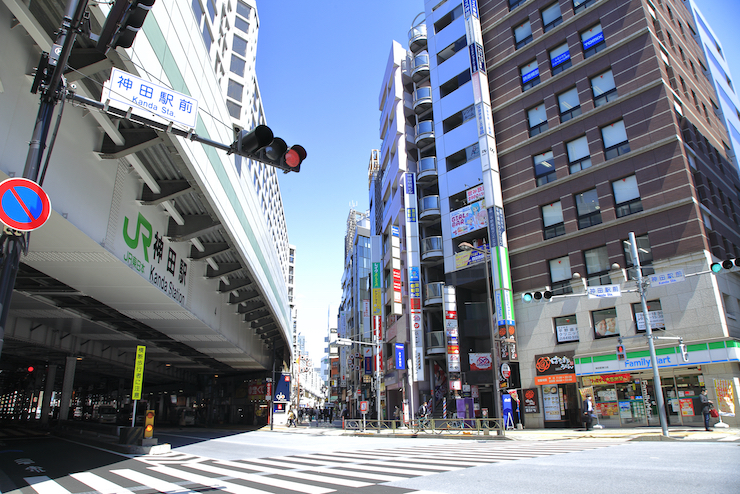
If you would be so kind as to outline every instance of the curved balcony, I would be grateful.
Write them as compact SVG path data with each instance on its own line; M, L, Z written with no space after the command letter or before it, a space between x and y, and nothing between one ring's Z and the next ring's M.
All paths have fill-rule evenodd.
M423 183L430 182L437 179L436 157L434 156L429 157L421 158L418 163L417 182Z
M421 261L436 260L443 258L442 237L440 236L431 236L421 240L420 244L421 252Z
M418 114L424 113L430 109L432 105L432 87L421 87L414 90L413 103L413 108L415 113Z
M435 220L439 219L441 213L440 208L440 199L438 195L430 195L421 198L419 202L419 220Z
M416 83L429 77L429 57L428 53L424 52L413 57L411 73L412 80Z
M417 53L421 50L427 48L427 32L426 25L423 21L410 29L408 34L409 40L409 48L413 53Z
M444 282L434 282L425 285L424 298L424 305L426 306L441 305L443 300L442 301L443 294Z
M434 143L435 138L434 131L434 122L431 120L427 120L418 123L415 128L415 138L414 142L418 147L422 148Z
M427 355L432 354L446 353L447 350L446 345L445 335L444 331L433 331L425 334L425 347Z

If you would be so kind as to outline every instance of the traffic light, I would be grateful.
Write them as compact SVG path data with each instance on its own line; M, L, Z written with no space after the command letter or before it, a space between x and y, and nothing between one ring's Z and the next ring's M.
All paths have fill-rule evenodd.
M729 270L740 266L740 257L735 259L727 259L721 262L712 263L710 267L711 271L716 274L720 273L723 269L725 270Z
M109 13L98 40L97 46L97 50L106 53L111 49L118 47L131 48L135 37L141 28L147 15L155 2L155 0L116 0Z
M305 149L299 145L294 145L289 148L283 139L274 137L272 130L265 125L258 125L254 130L248 131L244 130L240 131L231 147L233 153L253 159L282 170L286 173L291 172L299 172L301 163L307 156Z
M153 435L153 430L155 413L154 410L147 410L145 417L144 431L143 438L151 438Z
M526 292L522 294L522 301L526 303L535 302L546 301L546 302L551 300L553 296L552 291L546 290L544 291Z
M616 350L617 360L620 361L625 361L626 359L626 354L624 346L620 344L616 346Z

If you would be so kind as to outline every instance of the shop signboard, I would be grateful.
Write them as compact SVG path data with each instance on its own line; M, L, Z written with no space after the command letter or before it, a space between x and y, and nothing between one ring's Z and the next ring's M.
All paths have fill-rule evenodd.
M598 385L605 385L623 383L632 382L631 374L627 373L620 373L616 374L613 374L583 377L583 384L587 386Z
M733 381L729 379L714 379L714 386L717 399L717 410L721 416L728 416L735 417L734 390Z
M558 390L558 386L549 386L547 385L542 387L543 395L543 404L545 419L547 421L556 421L560 420L560 403Z
M539 406L538 393L536 388L528 388L523 390L524 404L524 413L539 413Z
M535 384L540 385L566 383L572 383L576 382L576 376L574 358L574 351L564 351L550 354L535 355L535 365L536 371Z
M451 231L452 238L486 227L487 225L487 217L484 200L480 200L450 213Z
M492 370L492 362L491 353L489 352L487 353L470 353L468 354L470 369L472 371Z
M681 414L682 416L686 417L695 415L693 404L693 400L690 398L682 398L678 400L679 402Z

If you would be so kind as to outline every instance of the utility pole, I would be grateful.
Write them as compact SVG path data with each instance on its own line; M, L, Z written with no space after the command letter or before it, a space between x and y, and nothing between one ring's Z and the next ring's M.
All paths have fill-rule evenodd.
M653 391L656 396L656 400L662 432L664 436L669 437L667 423L659 371L657 364L657 358L646 299L647 282L643 282L637 244L634 232L630 232L629 235L633 264L636 271L638 291L640 295L642 308L646 331L653 374Z
M41 93L40 104L22 177L37 182L55 107L64 98L66 90L62 83L62 76L67 64L77 34L80 30L87 5L87 0L69 0L57 38L50 54L40 60L46 60L46 68L39 64L38 71L51 70L51 75L46 86ZM4 332L19 265L21 253L28 251L30 235L28 232L21 232L5 227L0 237L0 356L3 350ZM44 75L37 74L37 80Z

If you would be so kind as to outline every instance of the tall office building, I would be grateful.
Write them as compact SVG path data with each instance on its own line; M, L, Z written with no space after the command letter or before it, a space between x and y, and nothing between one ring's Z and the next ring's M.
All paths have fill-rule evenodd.
M593 393L601 422L613 426L658 423L656 392L663 392L670 424L698 425L702 422L698 394L704 385L718 401L737 408L739 283L737 268L711 273L710 263L740 257L740 181L733 161L731 138L714 108L719 107L702 48L691 33L698 32L690 12L681 1L619 0L464 0L426 1L424 22L413 21L408 51L394 44L382 86L379 193L371 189L371 205L382 212L383 268L388 281L393 226L399 227L406 309L396 316L389 297L384 298L387 344L411 340L422 347L422 377L410 390L417 400L431 398L436 409L445 401L469 407L467 414L495 411L498 391L516 391L522 421L529 427L571 427L579 424L580 391ZM415 337L412 311L414 248L419 252L423 338ZM633 232L644 279L656 274L646 291L647 315L642 310L629 234ZM662 391L655 390L645 334L647 321L655 332ZM418 202L396 200L398 187L412 188ZM387 369L386 386L403 385L394 369ZM439 213L420 218L432 201L438 201ZM418 224L418 240L407 226L410 219ZM676 338L688 345L685 361ZM626 353L618 356L616 350L620 337ZM390 330L403 319L402 329Z

